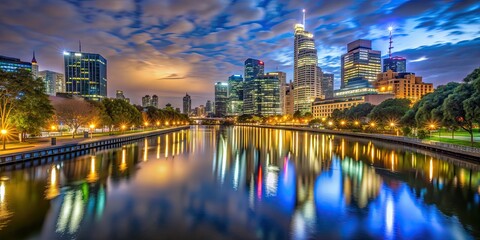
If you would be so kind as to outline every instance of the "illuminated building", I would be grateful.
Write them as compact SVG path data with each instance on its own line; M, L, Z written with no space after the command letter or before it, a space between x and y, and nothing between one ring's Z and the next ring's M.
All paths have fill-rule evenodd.
M348 43L347 48L348 52L342 55L341 60L341 89L347 86L350 81L355 80L361 79L366 80L372 83L376 80L377 74L381 72L381 51L372 50L370 40L361 39Z
M47 70L43 71L38 72L38 77L39 77L44 81L45 87L45 93L52 96L55 96L57 92L65 92L65 81L64 74L59 73Z
M264 62L260 60L249 58L244 62L244 71L245 81L247 82L252 80L259 75L263 75L264 73Z
M402 73L406 72L406 59L402 57L394 56L396 57L387 58L383 59L383 72L387 72L389 70L396 72Z
M93 100L100 100L107 97L107 61L100 54L79 52L66 52L65 50L64 55L66 90L68 94L78 95Z
M151 99L151 106L152 106L156 108L158 108L158 97L157 95L153 95Z
M213 113L212 104L213 103L209 100L208 99L205 105L205 110L207 115L211 113Z
M322 74L321 83L321 95L322 95L324 99L332 98L333 97L334 85L334 74L324 73Z
M274 74L267 73L267 74L258 76L253 80L248 83L252 87L246 92L245 101L252 103L248 107L244 104L244 114L257 115L267 116L272 115L276 115L281 113L280 98L280 80L278 79L278 75Z
M32 69L32 75L34 79L35 77L35 79L39 77L39 67L37 61L35 57L35 52L33 52L33 55L31 63Z
M314 101L312 105L312 113L314 118L323 118L330 117L332 113L335 109L341 110L350 108L363 103L369 103L373 105L377 105L386 100L394 97L393 94L368 94L364 95L359 95L346 97L342 97L327 99L321 99L319 98Z
M191 111L191 98L188 94L187 92L186 94L183 98L183 114L185 114L190 115Z
M215 84L215 104L214 102L215 110L215 115L219 117L221 117L226 116L227 112L228 91L228 83L224 82L218 82L216 83Z
M243 111L243 84L244 84L242 75L233 75L228 78L228 96L227 111L227 115L232 116L237 116L242 115Z
M303 113L311 111L311 104L315 98L320 96L321 92L321 87L317 65L318 64L317 53L313 36L313 34L305 30L305 24L296 24L294 34L294 79L293 83L294 89L294 107L295 111L299 110ZM305 15L304 17L304 23L305 21Z
M287 84L284 89L285 92L284 97L284 104L282 107L282 113L284 114L288 114L293 116L294 112L294 107L293 84L289 83L291 84Z
M29 62L24 62L20 61L20 59L3 56L0 55L0 70L2 70L8 72L14 72L18 70L19 69L25 69L31 71L32 69L32 64Z
M277 71L273 72L270 72L267 74L272 75L277 75L280 82L280 99L281 113L284 114L285 98L285 94L287 86L286 79L286 73L281 71Z
M145 107L143 108L151 106L151 99L150 95L144 95L146 96L142 97L142 107Z
M386 72L378 74L377 81L375 82L375 86L380 93L390 93L394 94L395 98L405 98L411 100L413 103L419 100L425 95L434 91L433 84L431 83L424 83L421 76L417 76L413 73L399 73L389 70Z
M121 99L121 100L125 99L124 92L121 90L117 90L116 93L116 99Z

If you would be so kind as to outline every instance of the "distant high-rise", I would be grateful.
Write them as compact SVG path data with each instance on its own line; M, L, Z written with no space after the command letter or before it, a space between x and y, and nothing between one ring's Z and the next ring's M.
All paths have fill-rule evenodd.
M227 112L228 91L228 83L224 82L219 82L215 83L215 115L219 117L221 117L226 116Z
M294 105L295 111L299 110L303 113L311 111L311 104L315 98L315 97L320 95L320 83L317 65L318 65L317 52L314 39L313 34L305 30L304 24L295 24L294 41L294 83L293 81L294 89Z
M153 95L151 99L151 106L152 106L156 108L158 108L158 97L157 95Z
M212 102L209 100L208 99L205 105L205 110L207 115L213 113Z
M183 98L183 113L189 115L191 112L191 98L188 94L187 92L186 94Z
M383 59L383 72L387 72L388 70L392 70L393 72L404 73L406 72L406 59L402 57L396 56L395 57L387 58Z
M244 84L242 75L231 75L228 79L228 96L227 111L227 115L232 116L237 116L242 114L243 112L243 99L244 101L243 92L243 84Z
M248 83L252 86L247 94L248 97L243 100L247 101L251 103L246 108L244 105L244 113L251 115L260 115L265 116L281 114L282 109L280 103L280 81L277 74L268 74L258 76L253 80Z
M272 76L275 75L278 77L280 86L280 99L281 113L284 114L283 109L284 104L285 106L285 95L287 83L286 82L286 73L281 71L277 71L273 72L269 72L268 75Z
M0 70L2 70L8 72L14 72L18 70L19 69L24 69L30 71L32 70L32 64L29 62L22 62L20 59L3 56L0 55Z
M333 97L334 87L334 74L324 73L322 75L321 86L322 84L321 91L322 89L322 94L326 100Z
M288 83L284 89L285 91L284 100L284 104L282 108L283 108L282 110L283 114L288 114L292 116L294 115L294 102L293 91L294 91L292 82L289 85Z
M116 90L116 99L120 99L123 100L125 99L124 92L121 90Z
M264 62L260 60L249 58L244 62L244 71L245 81L247 82L253 80L256 76L265 74L264 73Z
M107 61L100 54L79 52L71 52L64 52L65 73L66 81L66 92L70 94L79 95L92 100L100 100L103 98L107 97Z
M341 60L341 88L344 88L351 81L360 79L365 80L372 84L374 83L377 77L377 74L381 72L381 52L372 49L370 40L360 39L347 44L347 53L342 55Z
M33 52L33 55L31 63L32 65L32 75L35 79L39 77L39 67L37 61L35 57L35 52Z
M64 92L65 86L64 78L64 74L59 73L47 70L39 72L37 77L41 78L43 80L45 88L45 93L52 96L55 96L57 92Z
M142 97L142 107L145 107L143 108L151 106L151 99L150 95L144 95L146 96Z

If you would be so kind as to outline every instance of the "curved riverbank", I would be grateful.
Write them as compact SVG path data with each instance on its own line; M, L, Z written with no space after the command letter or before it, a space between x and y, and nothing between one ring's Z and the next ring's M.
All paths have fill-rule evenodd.
M311 128L305 127L284 126L274 125L276 126L268 125L257 125L237 124L237 126L244 126L288 130L305 131L344 136L368 139L382 141L413 147L424 149L432 152L436 152L459 158L463 158L480 165L480 149L470 147L440 143L423 141L419 139L408 138L408 137L391 136L379 134L374 134L353 132Z
M180 126L171 128L155 130L146 132L134 133L121 135L100 137L99 138L89 139L73 143L68 143L45 147L44 146L26 150L19 150L18 152L2 155L0 155L0 165L22 164L28 161L27 165L34 165L46 163L53 161L62 160L85 154L88 151L95 149L99 150L133 141L136 141L143 138L190 128L190 126Z

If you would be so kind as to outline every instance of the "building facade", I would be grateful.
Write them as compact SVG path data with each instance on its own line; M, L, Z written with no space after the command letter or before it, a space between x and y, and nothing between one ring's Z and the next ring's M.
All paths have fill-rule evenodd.
M227 111L228 91L228 83L224 82L218 82L216 83L215 84L215 103L214 101L215 109L215 115L219 117L223 117L227 115Z
M378 74L377 82L375 82L375 86L380 93L390 93L394 94L395 98L403 98L411 100L412 104L418 101L425 95L434 91L433 83L424 83L421 76L417 76L413 73L399 73L388 70L386 72Z
M158 97L157 95L153 95L151 99L151 106L152 106L156 108L158 108Z
M279 71L275 71L273 72L269 72L268 74L272 76L272 75L276 75L278 77L280 85L280 98L281 114L284 114L284 111L283 111L285 103L285 95L287 84L286 79L287 81L287 76L285 72Z
M242 75L233 75L228 78L228 93L227 114L229 116L238 116L243 114L243 99L244 101L243 92L243 84L244 84Z
M251 104L248 108L244 108L244 113L251 115L260 115L264 116L277 115L281 114L280 95L280 81L277 74L270 75L268 74L258 76L248 84L252 86L249 91L247 95L249 99L248 100Z
M65 90L64 74L58 73L53 71L45 70L46 71L41 71L38 73L38 77L42 79L44 83L45 89L45 93L48 95L54 96L59 92L64 92Z
M333 97L334 87L334 74L324 73L322 75L321 83L321 87L322 95L324 99L328 99Z
M318 66L317 51L315 47L315 42L313 36L313 34L305 30L304 25L300 24L295 24L294 41L294 79L293 83L294 87L294 107L296 112L298 110L303 113L311 111L311 104L315 98L321 94L321 87L319 79Z
M386 100L391 98L395 98L393 94L368 94L366 95L362 95L346 97L335 98L327 99L321 99L319 98L313 102L312 107L312 111L313 117L319 119L326 118L330 117L334 110L338 109L339 110L349 109L350 108L363 103L369 103L373 105L377 105Z
M35 52L33 52L33 55L31 63L32 65L32 75L34 79L37 79L39 76L39 67L37 61L35 57Z
M383 59L383 72L388 72L386 71L390 70L394 72L402 73L406 72L406 59L402 57L394 56L396 57L387 58Z
M289 83L291 84L287 84L284 89L285 90L284 99L284 103L282 111L283 114L288 114L292 116L293 116L295 111L294 108L294 97L293 93L294 89L293 88L293 84Z
M259 75L263 75L264 73L264 62L260 60L256 59L248 58L244 63L244 72L245 80L246 82L250 81L254 79Z
M93 100L100 100L107 97L107 61L100 54L79 52L64 52L65 75L66 83L66 92L70 94L77 95Z
M147 107L151 106L151 99L150 95L144 95L146 96L142 97L142 107L146 108Z
M121 90L116 90L116 99L120 99L123 100L125 99L124 92Z
M191 115L189 114L191 114L192 105L191 107L191 98L188 94L187 92L186 94L183 98L183 114Z
M212 102L209 100L208 99L205 105L205 110L207 115L211 114L213 113Z
M29 62L24 62L19 59L10 57L2 56L0 54L0 70L2 70L8 72L14 72L18 70L19 69L24 69L30 71L32 70L32 64Z
M377 76L381 71L381 52L372 49L370 40L360 39L347 44L347 53L341 56L341 88L344 88L351 81L360 79L368 81L373 84L376 80Z

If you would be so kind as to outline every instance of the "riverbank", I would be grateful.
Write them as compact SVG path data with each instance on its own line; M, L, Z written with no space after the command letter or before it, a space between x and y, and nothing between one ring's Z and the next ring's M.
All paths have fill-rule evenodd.
M190 128L190 126L185 126L175 127L127 134L99 137L91 139L72 139L72 141L63 142L53 146L47 145L42 145L31 148L20 148L6 154L0 154L0 165L6 165L27 162L25 161L36 160L31 164L35 165L41 163L66 159L76 156L83 155L87 151L94 149L104 149L111 145L125 144L125 143L138 140L143 138Z
M369 139L383 141L410 146L416 147L428 150L433 152L437 152L449 155L456 157L462 157L480 164L480 148L475 148L466 146L456 145L417 139L405 137L384 135L380 134L359 133L355 132L341 131L324 129L320 129L305 127L284 126L272 125L258 125L236 124L240 126L259 127L264 128L279 129L314 132L328 134L345 136Z

